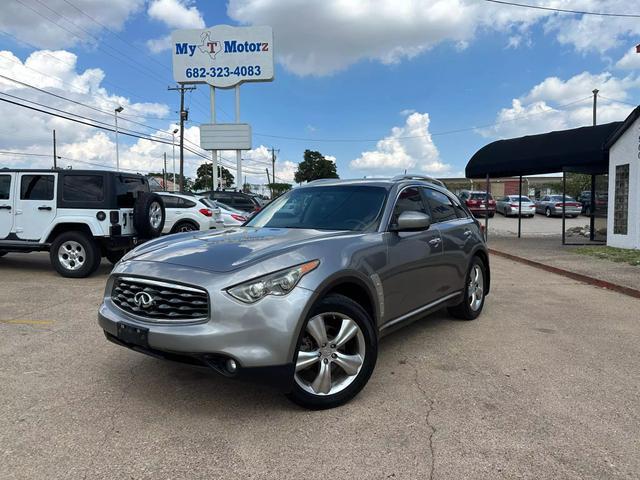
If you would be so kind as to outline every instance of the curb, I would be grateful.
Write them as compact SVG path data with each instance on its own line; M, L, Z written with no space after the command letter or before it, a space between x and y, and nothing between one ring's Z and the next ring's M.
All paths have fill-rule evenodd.
M563 269L507 253L497 250L489 248L489 253L498 256L530 266L563 276L569 278L594 286L614 291L632 297L640 299L640 290L620 285Z

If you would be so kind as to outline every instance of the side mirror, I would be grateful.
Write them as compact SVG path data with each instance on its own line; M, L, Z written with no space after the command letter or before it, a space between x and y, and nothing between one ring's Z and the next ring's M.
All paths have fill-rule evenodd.
M394 231L417 231L429 229L431 222L431 217L423 212L413 211L406 211L401 213L395 226Z

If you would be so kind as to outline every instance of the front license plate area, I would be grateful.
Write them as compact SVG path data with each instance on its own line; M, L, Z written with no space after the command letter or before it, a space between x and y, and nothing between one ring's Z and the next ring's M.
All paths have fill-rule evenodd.
M144 347L148 347L148 334L149 330L147 328L139 327L120 322L117 325L117 338L126 343Z

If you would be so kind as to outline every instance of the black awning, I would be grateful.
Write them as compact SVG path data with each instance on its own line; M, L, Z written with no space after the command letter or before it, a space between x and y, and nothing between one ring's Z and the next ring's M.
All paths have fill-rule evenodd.
M500 177L554 173L564 170L585 173L604 173L608 171L608 149L604 147L607 141L624 122L614 122L606 124L573 129L498 141L488 144L475 153L466 166L466 178L484 178L487 174L493 177Z

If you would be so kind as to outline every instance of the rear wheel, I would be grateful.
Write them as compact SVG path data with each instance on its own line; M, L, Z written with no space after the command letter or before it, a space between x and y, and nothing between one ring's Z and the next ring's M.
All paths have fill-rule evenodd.
M9 252L4 251L0 251L0 257L6 256L5 255Z
M456 318L464 320L475 320L481 313L484 305L486 285L486 267L484 263L477 255L473 259L466 278L466 284L464 293L464 297L460 303L448 309L449 313Z
M545 213L546 217L550 218L552 215L551 209L548 206L545 210Z
M54 239L51 245L50 252L50 259L52 264L59 274L64 277L73 278L81 278L89 276L96 270L99 265L99 251L97 246L93 239L81 232L72 231L63 233Z
M287 395L289 399L301 406L311 409L324 409L336 407L354 398L367 383L374 369L377 357L377 340L370 316L354 301L341 295L329 295L313 308L301 332L295 358L295 371L292 391Z
M191 222L185 221L177 223L174 227L173 226L172 233L181 233L185 232L198 231L200 227Z

